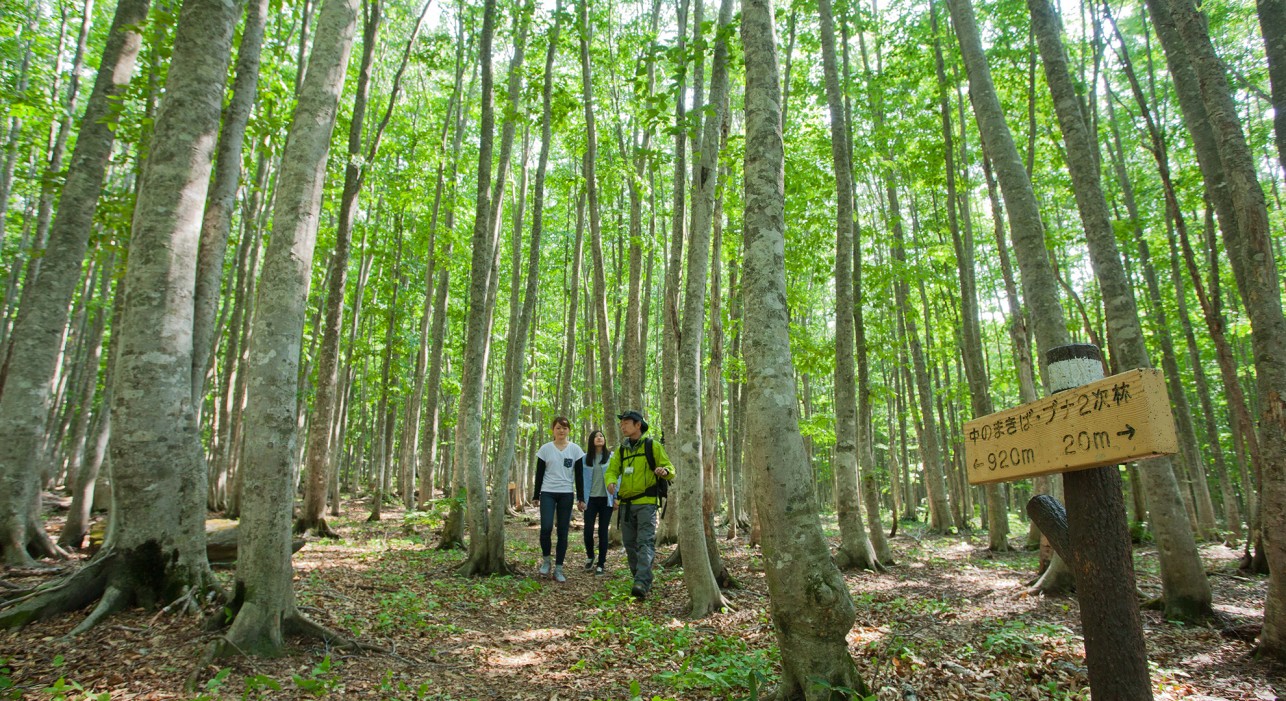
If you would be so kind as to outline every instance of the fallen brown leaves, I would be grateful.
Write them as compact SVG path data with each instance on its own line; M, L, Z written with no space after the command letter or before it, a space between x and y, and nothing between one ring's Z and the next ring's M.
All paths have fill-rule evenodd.
M63 637L81 618L71 616L0 634L0 697L45 698L176 699L526 699L534 701L630 698L634 686L648 699L746 699L752 679L769 681L777 671L774 640L758 551L721 540L725 562L745 589L729 593L737 611L685 622L686 598L680 571L662 572L648 601L632 602L622 552L612 551L606 578L584 572L580 531L571 533L565 585L534 576L539 554L532 518L510 519L508 557L526 576L477 580L453 575L464 554L432 550L430 528L390 510L382 522L364 523L365 505L356 503L336 525L344 540L312 540L295 556L298 603L313 619L391 651L353 655L311 644L274 660L232 659L200 667L201 653L213 638L192 618L131 611L72 641ZM858 616L848 640L863 675L882 701L901 700L908 689L922 701L1089 699L1076 601L1029 596L1023 586L1035 565L1034 553L990 555L975 538L918 539L905 523L893 543L900 563L887 573L848 573ZM1255 701L1278 699L1283 670L1249 658L1247 643L1213 628L1176 626L1147 611L1143 614L1156 699ZM1260 620L1265 589L1263 578L1213 576L1221 628L1254 627ZM1237 551L1209 545L1202 552L1212 573L1234 574ZM1143 549L1135 560L1145 592L1158 587L1154 550ZM26 570L0 573L11 584L31 587L52 575Z

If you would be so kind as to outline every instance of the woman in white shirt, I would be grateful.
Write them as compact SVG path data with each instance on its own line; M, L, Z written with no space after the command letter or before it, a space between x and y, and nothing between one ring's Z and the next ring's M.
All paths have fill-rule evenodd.
M557 416L550 425L555 440L542 445L536 455L536 479L534 501L539 499L541 520L540 541L543 557L539 570L540 575L549 575L552 569L554 579L559 582L566 582L563 568L578 473L583 467L584 450L569 440L570 422L566 417ZM551 536L556 524L557 531L556 559L551 557Z

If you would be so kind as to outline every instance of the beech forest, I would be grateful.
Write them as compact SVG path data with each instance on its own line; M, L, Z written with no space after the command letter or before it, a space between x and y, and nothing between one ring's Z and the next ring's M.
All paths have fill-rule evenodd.
M0 0L0 699L178 699L984 701L1265 700L1286 698L1286 280L1286 0Z

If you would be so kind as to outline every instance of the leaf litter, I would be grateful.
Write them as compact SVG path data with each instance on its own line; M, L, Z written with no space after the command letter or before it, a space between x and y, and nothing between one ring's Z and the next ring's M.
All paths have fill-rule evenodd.
M215 638L196 619L131 610L70 641L63 636L82 619L79 613L0 633L0 699L378 699L386 701L714 699L743 700L772 687L779 665L759 552L743 539L719 541L725 564L743 588L727 592L734 609L696 621L684 620L687 604L681 569L661 567L650 598L632 601L622 549L612 548L605 577L586 572L579 523L569 536L565 584L538 575L538 519L531 510L507 520L507 560L519 576L473 579L456 576L464 552L436 550L434 515L386 509L384 520L367 524L368 503L353 500L336 523L341 540L311 539L294 557L297 604L313 619L387 651L355 654L310 642L277 659L230 658L201 666L202 653ZM885 573L846 572L857 613L848 641L860 671L879 701L1088 700L1089 692L1077 602L1027 593L1038 560L1035 552L989 553L983 531L950 538L921 535L914 524L903 524L891 542L898 564ZM1202 547L1220 619L1209 626L1184 626L1164 621L1159 611L1142 612L1155 700L1274 701L1286 692L1286 673L1281 666L1253 658L1249 642L1222 631L1251 629L1260 624L1267 579L1237 574L1238 551L1218 544ZM1159 593L1155 548L1135 550L1140 591ZM9 585L32 586L56 576L31 569L0 572ZM660 563L674 547L659 550ZM230 583L232 569L219 574Z

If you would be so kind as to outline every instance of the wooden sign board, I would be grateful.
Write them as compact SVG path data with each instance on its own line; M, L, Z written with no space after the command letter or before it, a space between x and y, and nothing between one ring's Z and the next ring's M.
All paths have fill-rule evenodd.
M1011 481L1044 474L1086 469L1178 452L1178 442L1163 375L1156 369L1136 369L1053 395L1040 400L968 422L964 427L965 454L969 484Z

